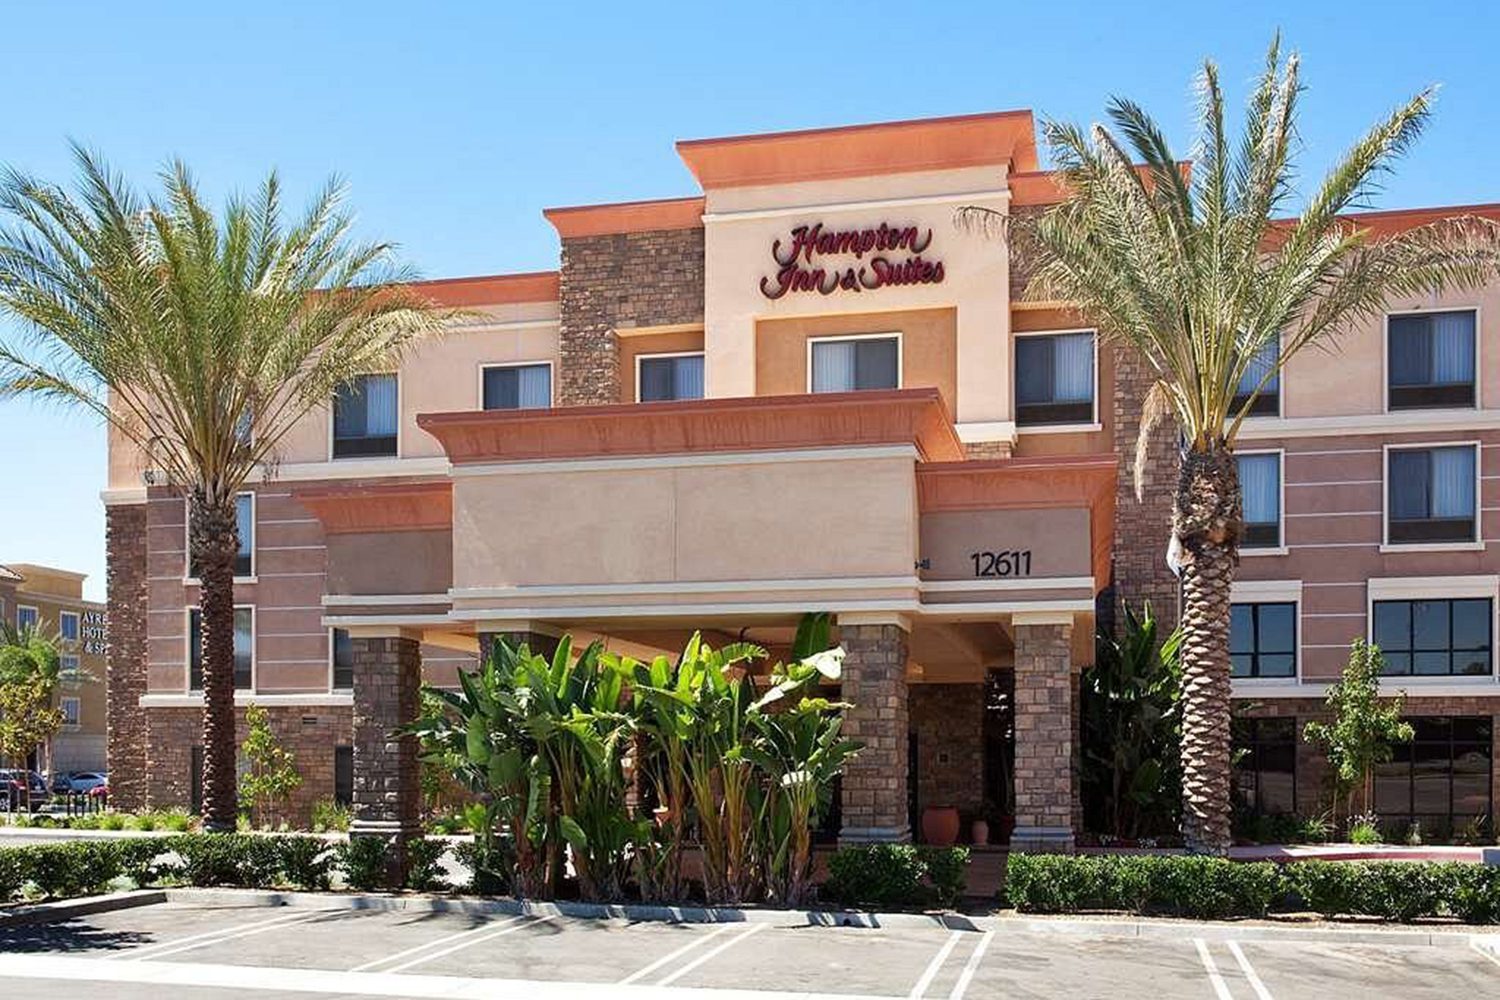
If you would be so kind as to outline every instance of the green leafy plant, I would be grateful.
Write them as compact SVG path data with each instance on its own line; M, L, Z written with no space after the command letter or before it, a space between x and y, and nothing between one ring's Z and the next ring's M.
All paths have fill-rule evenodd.
M389 845L383 838L374 836L352 837L340 845L337 854L337 865L349 887L361 891L370 891L385 887L388 875Z
M309 891L325 890L329 888L331 876L331 868L337 852L334 846L320 837L290 835L275 838L280 873L288 883L297 888Z
M1304 728L1304 739L1323 747L1332 773L1336 797L1335 808L1343 807L1346 816L1355 813L1354 797L1358 792L1361 810L1368 812L1373 802L1373 776L1375 765L1391 760L1393 742L1410 742L1414 735L1412 726L1401 719L1404 700L1400 695L1382 701L1379 690L1383 659L1378 646L1356 639L1351 646L1350 656L1339 681L1330 686L1326 698L1326 707L1333 718L1332 722L1310 721Z
M1366 846L1377 845L1383 842L1377 819L1372 813L1361 816L1353 817L1350 824L1349 833L1349 841L1355 845Z
M828 879L824 887L827 895L834 900L849 905L876 908L915 905L923 896L923 880L927 872L918 847L904 844L878 844L840 849L828 858Z
M967 870L971 855L969 848L961 846L946 848L922 848L920 857L926 868L926 877L936 902L940 907L949 908L955 907L963 896L967 883Z
M447 851L447 845L444 841L415 837L406 840L407 870L405 887L416 891L429 892L446 887L442 864L442 860Z
M1148 605L1138 614L1127 606L1123 631L1118 638L1103 628L1097 633L1095 663L1084 670L1081 680L1081 714L1084 792L1088 803L1113 835L1121 838L1168 834L1177 830L1181 793L1179 758L1181 677L1177 654L1181 634L1175 631L1160 641L1156 622Z
M241 806L249 813L253 823L263 828L278 819L291 794L302 784L302 778L296 767L295 755L281 744L271 728L269 712L262 706L252 705L246 709L247 735L241 748L249 766L240 783Z
M0 764L24 764L25 758L59 731L63 723L62 711L53 703L60 672L60 657L56 640L33 627L21 629L0 622ZM24 789L25 805L30 806L30 788L28 784Z
M346 806L338 803L331 799L325 798L314 801L310 810L310 827L314 833L339 832L347 832L351 816L350 809Z

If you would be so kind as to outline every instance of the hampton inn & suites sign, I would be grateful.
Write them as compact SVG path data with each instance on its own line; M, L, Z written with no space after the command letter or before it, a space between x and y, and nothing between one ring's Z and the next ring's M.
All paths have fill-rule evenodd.
M857 292L890 286L941 283L944 278L944 263L922 258L932 241L933 230L882 223L876 228L832 231L819 223L794 227L785 241L779 238L772 243L770 254L778 267L775 277L762 277L759 286L764 297L775 300L790 293L811 292L829 295L839 291Z

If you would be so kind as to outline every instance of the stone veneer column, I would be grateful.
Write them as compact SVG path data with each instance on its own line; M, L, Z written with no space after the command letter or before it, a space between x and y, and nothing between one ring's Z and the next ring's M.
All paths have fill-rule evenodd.
M147 689L147 504L141 504L111 505L106 508L107 592L106 624L107 630L106 689L107 750L112 805L125 811L147 808L148 748L147 716L139 701Z
M841 698L853 706L845 711L843 734L865 746L846 766L842 781L840 842L855 843L888 841L906 842L911 839L908 811L908 761L909 715L906 673L908 654L908 630L903 624L851 622L845 617L839 624L841 643L846 652L841 681Z
M1134 482L1134 461L1143 402L1154 380L1153 372L1132 346L1115 345L1105 348L1114 351L1113 441L1116 454L1120 456L1112 553L1113 568L1112 599L1102 603L1101 611L1114 619L1106 625L1117 632L1124 619L1121 607L1126 604L1138 611L1143 603L1150 602L1160 635L1167 635L1176 624L1180 613L1179 583L1166 564L1166 552L1171 530L1172 504L1178 467L1176 427L1170 416L1149 437L1141 498L1137 498Z
M353 657L353 813L350 837L378 836L391 845L389 877L393 886L400 886L406 872L405 839L420 834L419 812L420 784L417 741L410 737L395 738L392 730L417 718L421 677L420 639L400 630L386 635L356 634L351 638Z
M1016 819L1010 847L1014 850L1072 851L1074 844L1076 782L1074 709L1077 676L1071 664L1072 616L1032 612L1013 615L1015 688L1015 785Z

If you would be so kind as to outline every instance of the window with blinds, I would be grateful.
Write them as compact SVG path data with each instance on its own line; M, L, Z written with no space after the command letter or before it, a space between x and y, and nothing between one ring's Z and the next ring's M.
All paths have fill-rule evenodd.
M811 388L814 393L865 390L892 389L899 387L899 340L896 336L816 340L811 343Z
M551 406L551 365L542 364L490 366L483 368L483 406L484 410L546 408Z
M1237 385L1231 408L1234 413L1239 413L1248 403L1250 416L1277 416L1280 412L1279 389L1280 373L1275 371L1280 349L1279 338L1263 345L1250 360ZM1260 392L1251 402L1251 396L1258 387Z
M1017 425L1024 426L1059 424L1088 424L1094 422L1095 366L1094 332L1021 336L1016 339L1015 397Z
M1388 409L1472 407L1476 405L1475 378L1476 314L1473 309L1388 316Z
M1387 454L1387 502L1388 514L1387 541L1392 544L1473 542L1476 538L1476 447L1471 445L1390 449Z
M638 359L638 400L644 402L702 399L704 395L704 354L643 356Z
M1279 453L1254 453L1237 455L1237 463L1243 501L1244 529L1240 546L1245 549L1266 548L1278 548L1282 545L1281 504L1281 463Z
M333 458L370 457L394 457L397 453L398 403L397 378L393 373L358 376L339 389L334 400L334 429Z

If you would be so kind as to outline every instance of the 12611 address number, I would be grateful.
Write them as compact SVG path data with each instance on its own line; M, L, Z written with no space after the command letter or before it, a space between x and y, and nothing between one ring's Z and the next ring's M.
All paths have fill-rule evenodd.
M974 564L974 577L1004 577L1027 576L1031 574L1032 550L1002 550L998 551L977 551L970 554Z

